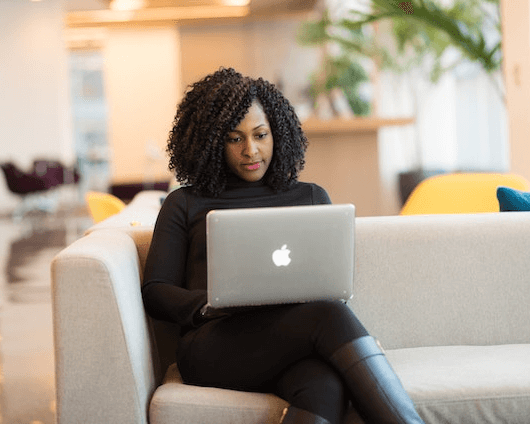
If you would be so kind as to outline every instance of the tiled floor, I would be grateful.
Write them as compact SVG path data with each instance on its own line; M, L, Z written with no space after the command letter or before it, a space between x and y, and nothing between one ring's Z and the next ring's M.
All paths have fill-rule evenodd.
M6 216L0 219L0 368L1 372L0 387L0 424L53 424L55 419L54 366L50 275L50 261L61 249L75 240L91 225L91 221L85 209L79 206L62 207L54 214L37 213L29 214L19 223Z

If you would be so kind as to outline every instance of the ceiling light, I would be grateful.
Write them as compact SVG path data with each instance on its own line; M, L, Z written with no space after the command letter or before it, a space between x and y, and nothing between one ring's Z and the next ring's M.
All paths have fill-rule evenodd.
M141 9L146 5L146 0L112 0L110 4L110 9L117 11L131 11Z
M250 4L250 0L222 0L222 3L227 6L246 6Z

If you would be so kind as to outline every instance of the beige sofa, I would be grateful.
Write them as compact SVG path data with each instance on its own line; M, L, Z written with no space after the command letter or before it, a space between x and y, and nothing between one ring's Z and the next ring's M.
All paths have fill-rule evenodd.
M381 341L391 362L426 423L524 424L530 421L530 213L516 212L466 215L403 216L358 218L356 222L356 272L352 307L371 333ZM143 310L140 289L143 265L163 192L143 192L123 212L91 228L85 236L63 250L52 262L54 320L57 381L57 411L59 424L81 423L224 424L278 423L286 402L273 395L183 385L174 362L176 328L147 318ZM354 411L350 411L344 423L361 423Z

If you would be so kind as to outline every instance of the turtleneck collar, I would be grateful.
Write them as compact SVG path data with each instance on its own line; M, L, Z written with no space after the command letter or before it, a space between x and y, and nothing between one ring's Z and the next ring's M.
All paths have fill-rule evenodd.
M227 190L241 188L255 188L262 187L266 186L263 179L253 182L249 182L242 179L233 173L229 172L227 176L227 181L226 188Z

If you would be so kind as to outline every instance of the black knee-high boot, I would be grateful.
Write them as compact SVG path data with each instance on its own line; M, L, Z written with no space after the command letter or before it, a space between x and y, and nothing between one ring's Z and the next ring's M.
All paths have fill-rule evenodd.
M289 406L288 408L285 408L280 424L330 424L329 421L321 417L310 412L293 406Z
M341 373L352 395L352 403L367 424L424 424L423 420L418 416L413 403L400 382L374 338L370 336L364 336L343 345L331 356L331 362Z

